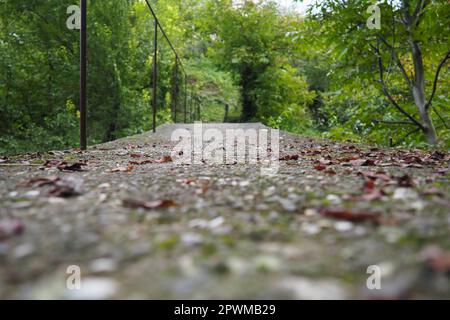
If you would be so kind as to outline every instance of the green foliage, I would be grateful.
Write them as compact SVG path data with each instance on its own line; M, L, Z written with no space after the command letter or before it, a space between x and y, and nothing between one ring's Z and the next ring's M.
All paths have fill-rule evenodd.
M313 46L314 50L303 51L304 56L301 60L302 66L317 65L319 73L313 73L307 68L304 72L313 88L321 88L320 98L313 111L317 127L326 131L325 135L336 138L342 136L333 132L348 132L366 142L387 145L426 146L424 134L411 125L387 124L387 122L402 122L410 121L393 106L383 92L379 77L378 56L376 50L378 46L383 67L383 78L392 96L404 110L418 120L421 118L411 90L406 83L392 50L387 44L390 44L410 79L414 82L415 69L411 55L411 42L410 33L400 21L405 11L404 7L406 3L410 3L411 13L418 1L400 1L393 4L389 1L376 2L381 9L381 30L368 29L366 22L370 15L366 10L374 2L363 0L342 1L338 0L319 1L311 8L309 17L302 29L312 36L307 39L301 38L300 42L304 45ZM438 65L449 49L448 35L450 31L450 11L445 1L425 1L425 10L420 16L420 22L411 33L411 37L421 48L425 73L425 92L428 98L432 89L434 77ZM431 108L430 115L437 129L442 147L447 148L450 144L447 127L450 119L448 107L449 74L444 67L438 83L438 93L433 102L434 109L441 113L442 119Z
M308 90L308 86L304 77L299 75L290 58L292 53L289 48L289 35L292 17L281 15L276 6L270 1L264 1L258 4L248 1L239 6L233 6L230 1L207 1L203 15L205 22L202 26L204 34L210 37L207 55L212 57L219 65L233 73L241 91L242 112L241 121L259 121L288 130L295 130L308 125L306 107L312 100L313 96Z
M408 46L407 31L400 23L391 24L399 19L402 0L393 6L387 1L378 2L382 11L382 29L378 31L366 28L367 8L373 2L368 0L334 0L318 1L306 17L280 11L273 1L246 1L237 6L230 0L159 0L153 4L160 21L184 62L189 90L185 91L183 74L175 71L174 56L167 42L160 36L158 60L158 102L157 125L184 120L184 100L187 96L188 121L200 119L206 122L223 122L228 105L227 121L260 121L271 126L303 134L316 134L335 139L352 140L384 145L426 146L423 134L410 125L388 125L376 120L398 122L407 121L381 92L375 48L379 45L386 78L391 94L405 110L419 120L417 107L391 52L376 40L380 35L393 44L408 75L413 78L414 66ZM78 145L78 113L79 33L66 27L68 0L54 2L35 0L0 0L0 154L74 147ZM151 125L153 45L153 20L145 2L137 0L89 1L88 135L90 145L150 130ZM414 40L421 46L425 71L425 90L430 94L436 69L448 47L450 12L447 1L426 1L426 9L413 33ZM450 76L446 62L442 70L430 112L443 148L450 148L449 107Z

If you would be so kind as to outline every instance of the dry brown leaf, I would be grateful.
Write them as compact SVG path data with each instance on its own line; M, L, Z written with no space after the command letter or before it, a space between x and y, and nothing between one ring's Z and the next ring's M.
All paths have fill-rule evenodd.
M31 186L38 187L46 185L54 185L60 178L57 176L51 176L47 177L39 177L33 178L26 182L21 185L27 186Z
M363 211L353 211L348 209L342 208L322 208L319 212L324 216L333 218L341 220L345 220L353 222L362 222L369 221L378 224L381 222L381 216L379 212Z
M299 159L299 155L297 154L295 155L286 155L278 159L281 161L299 160L297 159Z
M156 163L163 163L172 162L173 160L171 156L165 156L160 159L158 160L153 161Z
M79 192L76 191L75 188L69 185L57 185L54 189L48 192L48 196L55 197L59 197L66 198L79 195Z

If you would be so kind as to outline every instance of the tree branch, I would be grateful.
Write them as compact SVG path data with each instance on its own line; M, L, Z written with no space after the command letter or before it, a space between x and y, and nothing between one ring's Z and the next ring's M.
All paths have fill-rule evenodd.
M396 108L399 111L408 118L411 122L412 123L419 127L421 130L425 131L425 129L423 125L419 122L411 115L402 108L395 100L390 93L385 82L383 78L383 68L382 59L379 48L379 42L376 47L370 44L371 47L376 51L378 60L379 77L379 81L382 86L382 90L383 92L389 100Z
M395 51L395 48L389 44L385 38L379 34L378 33L378 38L386 45L391 52L391 54L400 70L406 81L409 87L412 87L413 84L406 71L397 54Z
M53 24L49 22L49 21L46 17L39 13L31 9L24 9L34 15L44 22L46 24L49 26L52 26ZM59 33L55 33L55 36L60 43L73 55L75 55L74 51L73 51L68 42L61 38L58 34Z
M449 50L441 61L437 69L434 80L433 85L432 93L431 94L428 101L425 106L426 109L429 109L431 105L437 89L437 84L439 77L440 72L442 68L446 62L450 57L450 50Z
M412 17L413 21L413 24L417 27L419 23L419 19L421 15L424 11L425 7L430 3L425 0L419 0L417 4L414 12Z
M376 123L377 124L381 123L383 124L400 125L412 125L416 126L416 124L412 122L406 121L388 121L375 119L375 120L372 121Z
M437 110L434 106L432 108L433 110L439 118L445 127L446 128L448 129L449 128L445 120L442 116Z

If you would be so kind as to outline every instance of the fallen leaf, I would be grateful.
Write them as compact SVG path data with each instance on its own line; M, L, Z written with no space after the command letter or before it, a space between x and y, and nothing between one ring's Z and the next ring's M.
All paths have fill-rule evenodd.
M318 171L322 171L326 169L326 166L322 165L318 165L314 166L314 169Z
M375 182L372 180L366 180L364 184L363 189L364 193L372 193L374 191L375 187Z
M156 163L163 163L172 162L173 160L171 156L165 156L160 159L158 160L153 161Z
M62 164L63 162L64 161L56 160L46 160L44 164L38 169L43 170L50 168L57 167L57 166Z
M59 177L57 176L50 176L48 177L39 177L33 178L28 181L27 182L22 184L23 185L27 186L40 187L44 185L54 185L58 180L59 182Z
M422 164L423 162L421 158L417 156L409 156L403 159L406 164L412 164L414 163L418 164Z
M182 180L182 183L185 184L189 185L194 184L195 184L195 180L190 178Z
M66 198L74 196L78 196L80 193L76 191L74 187L69 185L57 185L55 188L48 192L48 196L55 197L59 197Z
M434 159L435 160L444 160L446 156L446 153L441 152L436 150L435 152L434 150L434 152L430 154L430 158Z
M153 163L153 161L151 160L145 160L141 161L130 161L129 164L132 165L143 165Z
M349 165L354 166L374 166L376 165L374 160L370 159L365 160L363 159L356 159L358 160L353 160L349 161Z
M63 163L56 167L61 171L83 171L83 166L87 166L87 164L83 162L78 162L70 165L66 163Z
M69 165L66 161L56 160L47 160L40 169L43 170L55 167L61 171L83 171L82 167L87 165L87 164L83 162L79 162L72 164Z
M288 155L284 156L279 159L281 161L297 160L299 159L299 155L297 154L295 155Z
M375 160L369 159L365 160L361 165L362 166L374 166L376 165Z
M148 210L153 210L159 208L179 207L179 206L175 201L171 200L162 200L150 201L148 202L136 200L127 199L122 201L124 207L131 208L142 208Z
M341 220L345 220L353 222L360 222L369 221L379 225L381 216L379 212L361 211L353 211L348 209L342 208L335 208L337 209L329 208L323 208L318 212L325 216Z
M369 179L375 180L379 179L383 181L383 182L387 182L391 181L391 178L384 172L380 171L376 172L366 171L362 172L360 170L357 174Z

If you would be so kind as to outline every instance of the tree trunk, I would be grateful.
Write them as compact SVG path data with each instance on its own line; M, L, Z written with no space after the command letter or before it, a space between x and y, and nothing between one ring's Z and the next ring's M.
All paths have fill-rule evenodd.
M414 84L412 88L413 95L415 104L419 111L421 119L421 123L424 128L424 133L429 144L436 144L438 139L434 125L431 117L430 116L429 109L426 105L425 88L425 74L424 70L422 53L418 43L412 38L411 34L409 41L412 49L412 55L414 66Z
M252 99L249 95L249 91L250 91L246 83L244 81L242 88L242 103L243 107L242 111L241 120L244 122L251 120L254 116L256 112L255 112L253 103Z
M225 105L225 110L224 121L223 121L224 123L228 122L229 108L229 106L227 102Z
M251 96L250 93L253 86L256 78L251 68L245 68L241 73L241 87L242 105L243 105L241 117L241 122L246 122L251 120L255 118L257 113L254 97Z

